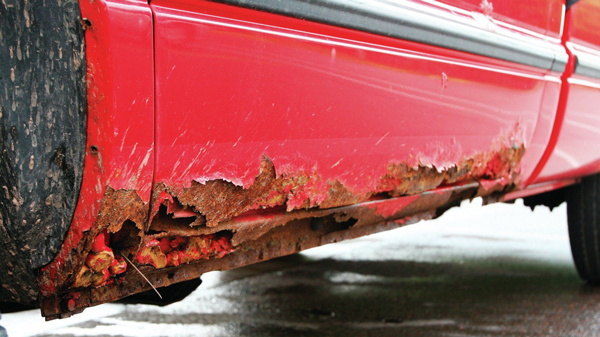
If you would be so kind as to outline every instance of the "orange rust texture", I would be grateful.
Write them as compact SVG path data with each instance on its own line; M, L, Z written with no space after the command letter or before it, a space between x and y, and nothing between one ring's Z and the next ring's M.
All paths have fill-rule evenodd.
M256 240L246 242L235 251L219 259L202 260L199 262L157 269L152 266L140 266L140 270L149 280L151 284L158 288L199 277L206 272L217 270L225 270L263 261L277 257L292 254L302 250L334 242L345 240L399 227L425 219L432 218L436 213L432 211L420 214L414 214L409 218L394 222L385 222L361 227L351 226L329 219L324 219L322 227L315 229L310 218L291 222L285 226L276 228ZM117 300L135 293L151 289L147 281L131 268L126 271L122 282L114 282L98 288L92 287L47 297L42 299L42 314L48 320L67 317L75 313L81 312L84 308ZM65 306L71 299L75 300L72 306Z
M263 157L260 173L249 188L244 188L222 180L212 180L204 184L193 182L189 188L175 189L160 183L156 184L153 194L153 203L162 202L158 196L165 192L174 197L184 208L193 210L206 217L206 226L213 227L236 216L254 210L286 205L288 212L297 209L320 208L330 208L354 204L366 201L376 194L384 193L394 197L418 194L436 188L441 185L461 183L474 180L493 180L503 178L507 179L507 183L512 183L518 172L518 167L525 150L522 146L504 146L499 150L478 154L465 159L448 169L440 170L434 167L424 166L413 168L406 164L389 164L388 173L381 178L375 190L364 194L354 194L338 181L328 181L321 190L317 188L322 183L319 176L303 174L277 177L274 166L269 158ZM203 223L196 221L193 225ZM151 214L153 219L157 214Z
M139 229L142 230L146 221L148 212L148 205L142 201L137 192L132 190L117 190L107 187L96 223L93 227L99 232L105 229L110 233L115 233L119 231L127 220L134 222Z
M379 180L376 190L363 194L354 194L338 181L328 181L323 185L319 176L305 174L277 176L272 162L266 156L261 163L260 173L249 188L244 188L222 180L215 180L202 184L194 182L189 188L177 190L161 183L156 184L153 194L153 203L159 202L166 206L167 214L159 213L158 206L150 224L147 220L148 205L143 202L135 191L107 189L95 225L86 234L64 265L64 272L58 274L55 281L56 289L63 290L70 285L75 287L103 286L118 275L105 268L95 271L92 262L85 264L86 259L92 261L93 255L90 251L95 238L105 230L117 239L126 221L131 221L137 229L126 233L127 239L137 238L136 244L130 245L128 250L121 250L118 254L139 254L151 240L177 236L208 236L223 231L234 234L231 240L232 247L226 253L232 252L234 247L246 241L256 240L274 228L295 220L334 214L337 220L342 222L352 218L356 227L405 216L414 211L424 212L418 202L392 216L382 216L375 208L347 209L343 210L338 207L366 202L376 197L394 197L416 195L443 185L504 178L509 185L516 178L519 163L524 153L524 146L508 146L496 151L477 154L460 162L451 168L440 171L434 167L424 166L413 168L406 164L389 164L388 173ZM450 195L443 195L437 201L429 200L422 205L438 207L447 201ZM265 208L278 216L272 218L260 218L260 211ZM200 254L199 259L219 258L224 254ZM39 279L43 282L51 280L49 273L42 273ZM167 263L149 263L158 268L171 266ZM165 193L174 198L166 200L159 197ZM181 263L190 263L197 258L182 259ZM156 255L156 250L148 249L147 254L151 251ZM152 234L147 233L149 229L154 230Z
M176 266L204 259L216 258L220 258L234 251L228 236L210 234L210 235L164 237L159 240L154 239L147 242L138 253L135 260L142 265L151 265L158 269L170 266Z
M180 236L188 236L209 235L221 232L228 232L233 233L230 241L234 248L246 242L257 240L276 227L284 226L293 221L310 218L322 218L332 216L339 223L352 221L352 227L359 227L385 221L393 220L420 212L437 208L448 202L455 194L464 191L477 191L477 183L462 186L455 189L449 189L443 192L417 196L406 203L396 199L392 204L394 211L388 214L382 213L380 208L390 204L390 199L377 200L357 205L342 206L338 208L298 210L286 213L285 209L257 211L223 222L214 227L198 226L190 227L189 223L193 220L177 219L172 219L162 214L156 217L152 223L152 233L145 236L144 241L148 242L175 235Z
M441 172L432 167L421 166L416 169L409 167L405 164L390 164L388 168L388 174L383 177L378 187L379 190L388 192L392 196L413 195L434 189L440 185L460 183L469 180L493 180L503 178L514 179L518 170L518 166L524 154L525 150L523 146L517 147L505 147L496 152L477 154L469 158L463 160L454 166Z
M478 182L445 187L434 192L398 198L379 198L360 204L328 209L300 210L288 213L284 209L266 210L225 222L216 227L197 226L191 227L181 218L171 219L163 212L158 218L168 222L175 220L181 231L181 236L174 236L173 231L158 233L147 233L141 250L136 258L142 272L154 286L159 287L197 277L208 271L229 269L289 254L320 245L360 236L401 226L437 216L457 202L474 196L478 188ZM81 272L82 281L91 285L84 289L76 289L42 299L43 315L50 319L68 316L90 306L112 301L148 289L148 284L131 268L114 280L107 280L101 275L91 276L86 265ZM81 296L66 310L64 304L77 296ZM92 250L103 251L106 247L94 244ZM214 235L200 233L221 229ZM187 223L194 221L194 217L189 217Z
M85 265L85 260L89 255L95 239L102 231L106 230L110 233L116 233L121 229L126 221L132 221L140 231L139 235L142 235L142 230L147 220L148 209L149 205L143 202L135 190L117 190L107 187L101 204L97 219L91 229L86 232L76 248L72 250L62 267L62 272L56 273L54 281L51 276L52 269L43 270L38 278L38 283L45 284L50 282L54 283L56 289L59 291L64 289L75 282L76 278L81 280L77 286L86 286L90 284L101 284L100 279L107 278L103 270L101 273L96 273L90 268Z

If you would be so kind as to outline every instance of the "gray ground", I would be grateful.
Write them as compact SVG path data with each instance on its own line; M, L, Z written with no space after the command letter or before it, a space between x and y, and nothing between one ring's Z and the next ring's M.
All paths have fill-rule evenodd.
M565 204L551 212L546 208L538 208L533 212L519 203L515 205L500 204L481 207L477 201L450 211L440 219L421 223L401 229L312 250L284 258L233 271L207 274L201 287L184 301L161 308L142 305L109 304L89 309L82 314L66 320L44 322L35 311L2 315L1 323L8 331L9 336L261 336L538 336L600 336L600 289L591 288L580 281L573 266L568 244Z

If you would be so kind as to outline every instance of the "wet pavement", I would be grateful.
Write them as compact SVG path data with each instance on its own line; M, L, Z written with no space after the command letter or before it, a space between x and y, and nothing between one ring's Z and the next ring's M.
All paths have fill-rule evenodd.
M210 273L203 277L204 283L185 300L162 308L144 305L109 304L86 310L83 314L64 320L44 322L37 311L3 314L1 323L12 336L319 336L600 336L600 291L579 281L571 259L567 234L565 204L551 212L540 206L533 212L518 202L514 205L500 204L481 207L478 200L449 211L441 218L396 230L319 248L291 256L231 271Z

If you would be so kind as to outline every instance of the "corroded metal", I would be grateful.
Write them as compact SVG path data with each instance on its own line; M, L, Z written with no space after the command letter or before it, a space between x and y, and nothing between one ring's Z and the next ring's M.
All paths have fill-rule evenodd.
M102 201L98 217L92 229L83 233L81 238L76 246L69 255L64 258L61 264L63 272L57 273L56 268L42 268L38 281L42 296L46 296L56 291L60 291L76 283L76 278L80 279L90 273L82 270L86 267L85 262L92 251L97 238L104 230L108 233L118 233L123 231L128 240L135 241L128 244L128 248L136 249L141 239L140 234L147 217L147 206L135 191L121 190L114 190L108 186ZM75 285L88 285L87 281ZM67 237L67 241L76 239ZM68 235L74 235L73 231Z
M185 209L194 211L204 218L208 227L213 227L236 216L254 210L284 206L288 212L299 209L320 208L329 208L355 204L369 200L372 196L383 193L390 196L415 195L438 187L444 184L452 184L475 180L492 180L505 179L507 184L516 178L519 163L525 151L524 145L513 144L512 146L502 146L492 151L473 155L448 168L437 168L433 166L420 165L415 167L405 164L389 163L388 173L377 179L377 188L366 193L354 193L338 180L323 181L318 174L302 172L297 174L277 175L272 161L267 157L263 157L259 174L252 185L247 188L222 180L213 180L202 183L193 182L189 188L169 187L162 183L156 183L153 194L153 209L151 220L155 217L162 203L175 200ZM192 226L202 223L196 220Z
M194 183L186 189L171 188L160 183L155 186L149 218L147 206L135 192L107 188L96 223L83 237L71 256L64 261L65 270L74 271L54 276L44 269L39 280L55 281L53 290L43 293L42 305L45 317L55 318L78 310L64 310L65 306L57 304L73 298L72 293L83 294L75 309L102 303L147 289L132 270L126 270L122 256L133 260L157 287L199 276L204 271L227 269L295 252L314 246L405 224L415 219L439 215L458 201L478 196L486 196L491 201L500 201L500 195L512 189L519 172L518 164L524 152L524 146L504 146L491 152L474 155L451 167L440 170L429 166L410 167L404 164L389 164L388 173L379 179L376 190L363 194L355 194L338 181L322 182L317 174L277 175L273 163L263 156L260 173L252 186L244 188L222 180ZM163 269L170 275L183 275L172 280L164 278Z
M234 218L215 227L198 227L180 226L178 231L161 232L153 231L146 236L139 254L140 270L156 288L198 277L208 271L229 269L294 253L308 248L395 228L438 216L461 200L475 197L481 184L472 182L437 189L417 195L394 198L375 198L362 204L319 210L302 210L287 212L283 209L271 209ZM99 287L73 288L42 299L43 315L50 319L66 317L87 307L112 301L151 288L144 279L131 268ZM200 258L168 263L168 253L181 251L180 247L187 247L181 237L189 239L201 238L207 242L203 236L216 235L212 233L218 233L218 237L226 239L220 251ZM164 254L165 261L159 265L148 255L152 252ZM161 240L167 238L162 244L169 246L161 248ZM176 222L182 218L170 219Z

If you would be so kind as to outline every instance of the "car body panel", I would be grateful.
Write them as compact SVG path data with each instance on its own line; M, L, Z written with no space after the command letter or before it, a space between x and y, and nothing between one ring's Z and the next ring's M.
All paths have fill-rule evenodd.
M540 69L404 41L214 3L159 0L152 3L156 28L157 144L155 184L164 184L175 195L192 184L221 180L249 189L259 174L263 157L272 162L277 176L316 175L318 183L309 182L287 197L288 210L303 207L307 201L314 207L323 203L337 207L344 203L326 203L331 185L340 183L355 196L365 196L393 190L394 186L380 187L382 178L388 174L390 165L405 164L409 167L428 166L442 172L482 153L499 151L502 146L528 147L522 166L523 179L533 169L549 136L558 98L559 74ZM274 206L266 203L251 205L256 208Z
M567 93L563 95L565 108L563 120L557 138L557 142L547 163L544 167L536 181L540 182L585 176L600 172L600 150L597 139L600 134L600 117L598 113L597 103L600 99L600 23L590 13L597 13L600 8L600 1L589 0L578 2L569 12L569 21L566 27L565 45L577 60L575 64L573 74L566 79Z
M164 286L199 276L203 272L245 265L326 243L401 226L437 216L464 199L482 196L486 202L510 200L575 184L580 177L600 171L598 151L592 151L600 126L592 108L600 89L596 27L587 14L598 2L568 9L560 0L530 0L525 11L516 0L495 4L485 1L392 1L352 2L336 0L297 1L229 0L205 1L180 0L99 0L80 2L86 45L88 105L88 136L82 187L74 219L60 252L52 263L41 269L38 280L44 317L63 318L91 306L126 296L155 286Z

